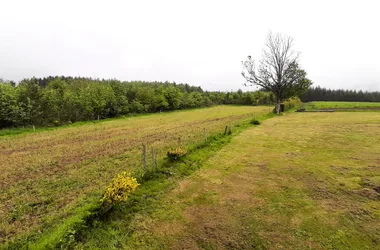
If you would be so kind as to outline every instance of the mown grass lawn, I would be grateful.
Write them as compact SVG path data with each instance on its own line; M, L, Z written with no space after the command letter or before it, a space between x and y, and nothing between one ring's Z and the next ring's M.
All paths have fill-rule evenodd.
M305 105L307 110L308 109L339 109L379 109L380 112L380 103L378 102L342 102L322 101L315 101L309 103Z
M248 130L233 138L231 143L221 149L215 156L203 163L203 167L187 178L179 182L173 190L163 195L156 203L153 212L139 211L126 224L121 215L107 219L90 230L76 247L80 249L110 249L114 248L135 249L354 249L380 249L380 195L377 190L380 185L380 114L376 112L351 112L347 113L292 113L264 121L259 127Z
M142 167L142 158L141 147L142 143L146 143L149 150L153 145L158 161L162 159L169 148L177 144L179 136L185 145L198 142L204 140L204 127L209 135L223 132L225 126L231 123L236 126L258 116L271 111L272 107L257 107L219 106L210 108L149 115L132 118L118 119L78 126L72 126L50 130L40 130L35 133L23 133L15 135L5 135L0 137L0 243L4 246L13 241L19 242L14 246L25 246L39 239L40 235L46 235L53 234L54 228L67 224L80 218L79 213L85 213L94 200L99 200L107 185L118 172L125 171L133 171ZM62 231L64 227L57 229Z

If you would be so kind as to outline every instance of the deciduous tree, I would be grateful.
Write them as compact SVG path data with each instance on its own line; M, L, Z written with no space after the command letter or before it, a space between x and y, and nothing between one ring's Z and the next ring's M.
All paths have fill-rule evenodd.
M294 41L293 38L277 33L269 33L258 66L250 55L243 63L243 69L242 74L248 84L258 86L265 90L273 93L275 97L277 115L280 111L280 103L287 99L304 93L312 83L309 79L306 78L306 71L300 68L299 63L299 53L293 50Z

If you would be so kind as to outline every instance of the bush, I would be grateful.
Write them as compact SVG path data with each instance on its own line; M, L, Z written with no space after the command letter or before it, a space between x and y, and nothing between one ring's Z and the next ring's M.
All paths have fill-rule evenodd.
M127 200L129 195L134 192L136 188L140 185L137 181L136 178L133 178L130 173L124 172L122 174L118 174L116 178L114 180L106 190L102 199L101 200L102 204L106 206L110 206L121 203L122 202Z
M260 125L260 121L256 119L252 119L250 122L250 124L256 125Z
M282 103L281 104L281 112L286 111L288 111L292 109L300 107L302 103L298 97L294 97L286 100ZM276 106L273 110L273 113L276 113Z
M172 160L176 160L183 156L187 154L187 150L181 145L176 148L172 149L170 149L167 153L167 157Z
M302 103L298 97L293 97L295 98L291 98L287 100L283 103L284 105L284 111L287 111L297 107L301 105L299 104L303 104Z

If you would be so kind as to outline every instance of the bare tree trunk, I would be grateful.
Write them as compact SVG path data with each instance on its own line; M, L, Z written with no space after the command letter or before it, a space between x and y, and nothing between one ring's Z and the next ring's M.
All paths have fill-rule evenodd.
M281 101L279 100L277 100L276 105L276 114L279 114L280 113L281 105Z
M280 102L297 95L308 89L312 82L306 78L306 71L300 68L299 63L299 53L293 50L293 38L277 33L273 34L269 32L263 53L258 65L256 67L255 60L250 56L248 56L247 60L243 62L243 69L242 74L248 83L262 88L273 93L276 99L276 113L278 114L282 111L283 107Z

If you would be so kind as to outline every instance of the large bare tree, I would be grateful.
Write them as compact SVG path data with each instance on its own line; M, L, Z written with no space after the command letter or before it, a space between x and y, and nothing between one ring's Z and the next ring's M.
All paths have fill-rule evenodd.
M277 114L280 113L280 104L285 100L303 93L313 83L308 79L306 77L306 71L299 67L299 53L293 50L294 38L278 33L274 33L270 32L267 37L266 43L257 67L256 64L250 55L243 63L243 68L242 75L246 80L248 85L253 85L258 86L265 90L273 93L276 99L276 110Z

